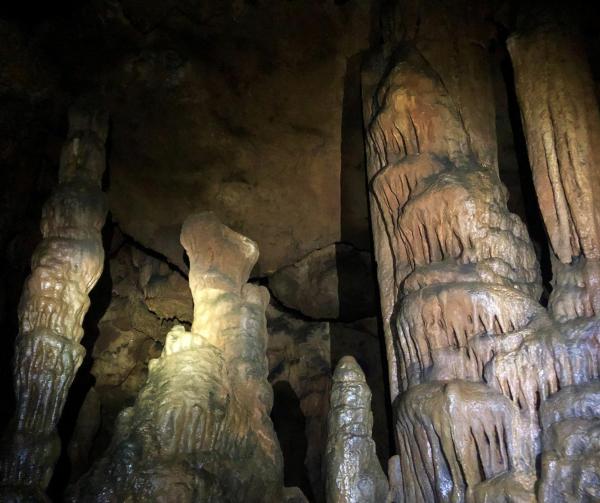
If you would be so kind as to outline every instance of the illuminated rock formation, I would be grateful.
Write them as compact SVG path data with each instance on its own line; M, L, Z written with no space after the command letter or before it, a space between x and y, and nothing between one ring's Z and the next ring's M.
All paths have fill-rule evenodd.
M399 461L393 464L392 493L396 499L414 502L530 501L534 500L535 456L539 452L538 397L552 393L551 373L542 374L554 364L552 339L562 337L538 301L541 281L536 257L524 224L506 209L506 192L499 179L496 165L492 99L474 99L476 85L485 98L489 93L484 33L474 16L465 16L438 3L426 2L430 9L419 10L420 2L397 2L397 11L392 11L387 47L371 61L364 78L365 116L373 225L388 356ZM544 365L524 372L532 352ZM478 2L470 2L469 11L481 14Z
M55 430L73 380L86 352L79 342L83 335L82 323L90 303L88 295L99 278L103 268L104 256L101 233L107 211L101 183L105 167L105 144L108 124L106 114L74 109L69 114L69 139L62 149L58 185L44 207L41 222L42 240L32 257L32 271L25 283L19 307L19 333L16 344L14 367L16 413L4 439L0 471L0 492L4 501L44 500L43 493L49 482L60 451L60 441Z
M71 493L72 501L136 501L221 502L225 501L280 502L283 496L283 477L281 453L269 416L272 403L272 390L267 380L266 344L267 340L265 310L269 296L265 288L245 283L259 255L256 244L221 224L211 212L190 216L182 227L181 240L190 260L189 282L194 300L194 317L191 333L179 325L169 331L161 357L150 362L148 379L134 405L121 413L114 438L105 455L76 486Z
M421 2L397 2L391 17L388 45L370 61L363 82L372 216L399 457L390 467L393 498L412 502L449 501L455 502L536 501L536 458L542 455L542 472L537 497L547 503L571 494L576 502L596 497L598 474L593 448L582 443L582 437L595 441L597 407L567 406L575 395L590 403L586 390L599 376L600 325L597 319L576 319L559 325L539 304L540 278L536 257L523 223L506 208L506 192L500 182L494 160L493 126L482 120L490 115L472 110L473 81L480 83L484 94L487 68L474 53L478 32L471 23L477 16L462 17L439 4L420 10ZM517 84L524 115L541 206L558 259L551 305L553 317L562 320L594 315L600 293L596 276L598 213L594 187L600 187L594 139L600 125L585 65L575 68L582 58L567 56L573 49L559 29L555 40L553 30L527 31L511 41L511 52L516 62ZM448 15L446 40L424 27L442 17ZM468 70L463 75L449 69L448 64ZM559 61L569 60L570 67L557 70ZM466 39L474 47L458 52ZM539 74L550 77L538 86ZM566 410L575 411L563 420Z
M371 410L371 393L362 370L353 357L346 356L340 360L334 372L328 421L328 434L325 458L326 474L326 497L328 503L376 503L385 502L388 494L388 483L376 455L375 445L371 437L373 422L373 416Z

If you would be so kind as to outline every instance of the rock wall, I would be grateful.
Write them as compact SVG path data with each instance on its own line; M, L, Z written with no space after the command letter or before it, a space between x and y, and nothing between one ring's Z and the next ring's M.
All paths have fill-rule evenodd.
M61 19L52 19L52 31L39 31L40 42L61 68L67 87L91 93L112 112L110 207L114 220L139 243L165 256L183 270L187 269L177 242L180 224L191 211L214 210L227 224L257 241L262 250L255 274L267 274L293 263L312 251L344 239L363 249L370 245L361 148L342 152L343 135L361 136L360 103L345 103L345 81L359 77L349 61L369 45L378 3L371 0L308 2L282 2L278 0L201 2L184 0L163 1L99 0L73 10ZM356 117L349 132L340 126L347 115ZM345 206L342 225L342 198ZM91 65L89 54L96 55Z

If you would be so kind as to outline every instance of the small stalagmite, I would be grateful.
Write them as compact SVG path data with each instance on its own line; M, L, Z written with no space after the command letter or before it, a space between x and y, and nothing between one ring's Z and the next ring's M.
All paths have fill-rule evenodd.
M82 323L90 304L88 295L102 273L104 258L101 230L105 221L107 209L101 185L106 163L104 144L107 136L108 118L106 114L74 107L69 113L69 136L61 154L58 186L44 206L41 221L42 240L32 258L32 271L25 283L19 306L19 333L16 343L14 363L14 380L16 399L16 413L2 443L0 466L0 500L27 501L45 500L44 494L60 452L60 442L56 429L72 382L86 352L79 342L83 335Z
M349 355L341 359L334 371L328 420L328 433L325 460L327 474L326 483L326 497L328 503L385 503L388 493L388 483L377 457L372 435L373 418L371 410L371 393L362 370L354 358Z
M272 390L267 380L266 342L267 338L265 310L270 296L265 288L246 283L251 270L258 258L258 249L255 243L221 224L212 212L191 215L184 223L180 238L190 260L189 282L194 302L194 317L191 332L178 325L169 332L161 357L150 362L148 379L134 405L120 414L115 435L106 453L71 490L70 500L102 502L126 501L229 502L280 502L284 497L282 456L269 416L272 405Z

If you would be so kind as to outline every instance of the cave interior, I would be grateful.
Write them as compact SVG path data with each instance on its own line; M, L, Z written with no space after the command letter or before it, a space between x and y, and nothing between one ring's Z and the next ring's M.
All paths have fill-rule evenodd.
M0 7L0 327L0 502L119 502L537 503L600 501L600 18L591 1L483 0L5 0Z

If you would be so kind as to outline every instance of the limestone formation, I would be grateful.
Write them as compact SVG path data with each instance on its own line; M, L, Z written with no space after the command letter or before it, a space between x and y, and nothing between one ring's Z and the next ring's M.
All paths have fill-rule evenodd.
M299 311L306 316L317 319L336 319L355 320L375 315L376 309L376 287L372 272L372 257L370 253L357 250L348 244L338 243L314 251L299 261L275 272L269 279L269 287L275 297L287 307Z
M376 455L374 442L371 437L373 422L373 416L371 410L371 394L363 372L353 357L344 357L339 362L334 372L328 421L328 432L325 458L326 466L326 497L328 503L374 503L385 502L388 494L388 483Z
M25 284L19 307L19 328L14 361L14 379L16 398L16 413L4 439L0 464L0 490L3 500L44 500L43 493L51 478L54 466L60 452L60 442L55 428L60 417L72 382L86 352L79 342L83 335L82 322L90 304L88 295L102 273L104 258L101 231L106 217L106 206L101 184L105 166L105 144L108 124L106 114L73 108L69 115L69 137L61 152L59 184L43 208L41 227L43 238L32 258L32 271Z
M470 36L481 41L486 32L471 18L461 19L441 4L421 13L419 30L410 30L411 8L420 2L402 2L403 16L391 17L406 28L392 24L388 42L394 45L375 58L366 72L364 84L369 176L378 271L386 335L399 462L395 463L392 492L399 501L532 501L535 497L535 459L540 450L539 403L560 386L577 378L574 368L579 362L567 335L557 329L537 301L540 293L540 275L535 254L523 222L506 209L506 192L499 179L494 155L493 114L472 109L473 82L487 95L485 56L473 48L457 51ZM448 14L456 44L435 37L418 37L424 26ZM464 75L448 68L448 51L456 68L469 68ZM589 336L591 352L595 351L595 339Z
M534 9L521 18L518 31L508 42L515 73L516 89L521 109L531 169L540 207L550 242L553 261L553 289L549 303L549 311L559 323L554 334L528 355L529 364L546 370L530 373L524 371L524 361L509 371L530 389L528 402L540 402L541 437L538 441L541 452L541 474L538 495L539 501L592 501L600 498L600 459L597 454L597 439L600 426L600 406L598 402L600 307L600 115L590 68L572 17L564 5L561 10L554 8ZM535 380L535 373L546 378Z
M375 244L389 363L398 459L390 465L391 497L400 501L423 502L560 501L569 494L569 501L587 501L596 496L598 471L593 447L583 444L581 438L595 439L597 406L588 389L598 380L599 320L593 317L595 298L600 295L595 277L596 175L592 136L583 137L575 152L576 137L590 124L590 135L595 134L597 110L583 95L585 66L574 76L562 68L553 80L551 71L573 46L549 30L542 34L528 31L511 42L524 116L536 179L551 172L558 190L536 183L552 242L559 260L551 305L554 318L573 320L559 325L539 303L540 275L534 251L523 223L506 209L506 195L491 155L495 148L489 114L476 114L471 107L472 75L488 72L472 49L456 51L473 32L474 17L460 20L440 3L428 10L419 10L420 2L398 2L398 11L392 16L388 43L366 69L364 81L368 165ZM460 39L455 45L434 37L419 37L427 24L449 14L446 26L461 27L449 35ZM451 72L442 56L454 51L452 65L470 70L464 76ZM411 11L418 21L419 30L410 30ZM536 85L538 74L551 75L541 86ZM541 455L542 469L540 482L535 460ZM482 85L488 79L482 74L474 80ZM579 65L575 57L568 64Z
M306 454L304 462L314 498L318 501L323 501L324 486L322 462L327 431L326 426L331 380L330 322L312 322L296 318L269 305L267 312L269 339L267 352L270 372L269 379L273 386L281 382L288 383L299 399L299 406L305 419Z
M72 490L71 501L136 501L221 502L225 501L278 502L283 499L283 478L281 452L268 415L272 405L272 390L267 380L265 308L269 297L265 288L246 283L250 272L258 257L257 244L221 224L211 212L190 216L183 225L181 240L190 260L190 286L194 300L194 317L191 332L178 325L169 332L161 357L150 362L148 379L133 405L121 413L113 440L104 456Z
M550 301L550 308L554 316L560 320L600 314L600 111L594 88L594 83L582 44L566 13L557 13L546 7L523 18L518 32L510 38L508 45L514 69L516 89L521 110L530 163L541 212L556 260L553 265L554 287Z

